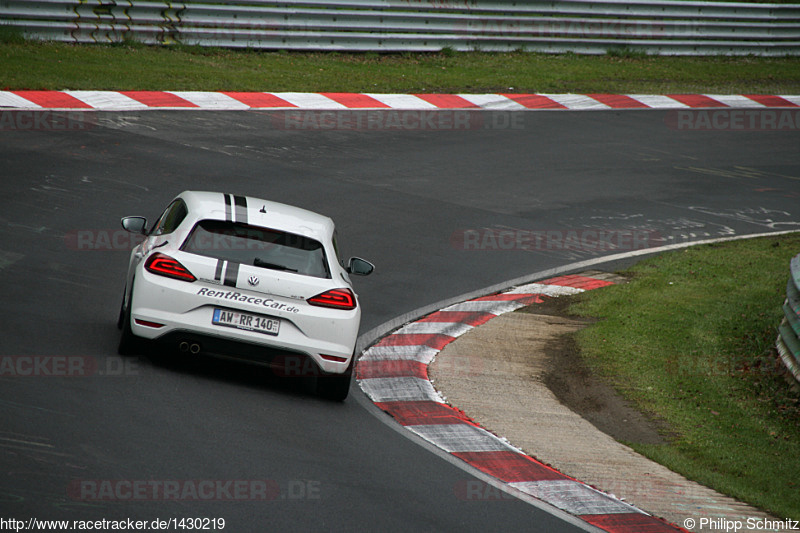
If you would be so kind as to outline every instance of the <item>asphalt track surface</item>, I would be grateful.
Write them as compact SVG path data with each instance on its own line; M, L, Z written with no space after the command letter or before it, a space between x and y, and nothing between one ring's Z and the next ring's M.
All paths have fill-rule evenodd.
M378 265L372 277L355 279L363 308L362 334L420 308L517 277L626 249L560 248L554 239L568 230L645 231L651 245L800 228L800 133L793 131L682 131L669 127L669 111L521 112L511 128L508 114L482 115L484 125L467 131L320 131L283 128L268 111L93 113L85 130L0 130L0 295L0 354L5 362L50 357L83 358L98 369L89 377L53 377L41 368L31 376L0 375L0 516L17 518L112 519L225 518L227 531L579 531L579 527L531 504L493 492L464 492L476 478L402 432L369 404L356 385L342 405L314 397L298 381L215 360L173 361L164 354L126 358L116 356L116 324L128 252L123 242L109 243L121 216L139 214L154 219L173 196L185 189L216 190L267 198L323 212L337 221L343 256L361 255ZM115 502L76 496L75 484L89 480L108 483L135 482L269 481L272 498L221 500L164 500L118 494ZM459 237L466 230L552 231L553 238L535 247L500 249L481 239L481 250L464 250Z

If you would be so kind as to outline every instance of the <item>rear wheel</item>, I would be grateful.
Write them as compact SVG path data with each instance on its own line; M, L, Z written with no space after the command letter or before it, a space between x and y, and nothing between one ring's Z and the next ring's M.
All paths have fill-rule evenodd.
M131 298L126 309L124 305L124 298L118 322L118 326L121 330L121 335L117 350L119 355L136 355L141 348L141 339L133 334L131 328Z
M348 396L351 383L352 375L355 359L354 353L350 364L346 371L342 374L327 374L317 377L317 384L316 391L318 395L329 400L343 402Z
M124 292L122 301L120 307L117 323L117 328L121 330L123 329L124 322L126 309L125 306L125 300L126 292Z

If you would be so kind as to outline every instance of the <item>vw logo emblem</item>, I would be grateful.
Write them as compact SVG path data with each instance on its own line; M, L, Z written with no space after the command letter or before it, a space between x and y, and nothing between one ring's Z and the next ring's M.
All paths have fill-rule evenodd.
M248 283L252 286L257 286L259 283L259 278L255 276L250 276L248 279Z

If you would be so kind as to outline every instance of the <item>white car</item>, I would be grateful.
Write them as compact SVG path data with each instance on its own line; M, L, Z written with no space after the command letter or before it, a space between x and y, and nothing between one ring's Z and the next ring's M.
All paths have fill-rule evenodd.
M185 191L176 197L148 231L145 217L126 217L121 220L124 229L144 236L144 241L132 250L118 325L122 331L119 348L122 354L138 352L144 340L162 341L190 354L204 353L268 365L285 376L314 376L319 395L343 401L349 390L361 313L349 274L368 275L375 269L371 263L354 256L344 267L338 258L334 222L329 218L303 209L256 198L212 192Z

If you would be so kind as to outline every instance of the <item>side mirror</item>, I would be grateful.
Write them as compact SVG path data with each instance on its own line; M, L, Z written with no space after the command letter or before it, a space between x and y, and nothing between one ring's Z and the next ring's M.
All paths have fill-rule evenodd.
M348 273L352 274L357 275L365 276L371 274L375 268L373 264L363 259L356 257L351 257L346 269Z
M123 228L129 232L136 234L146 235L146 227L147 221L145 217L137 216L129 216L121 219L121 224Z

